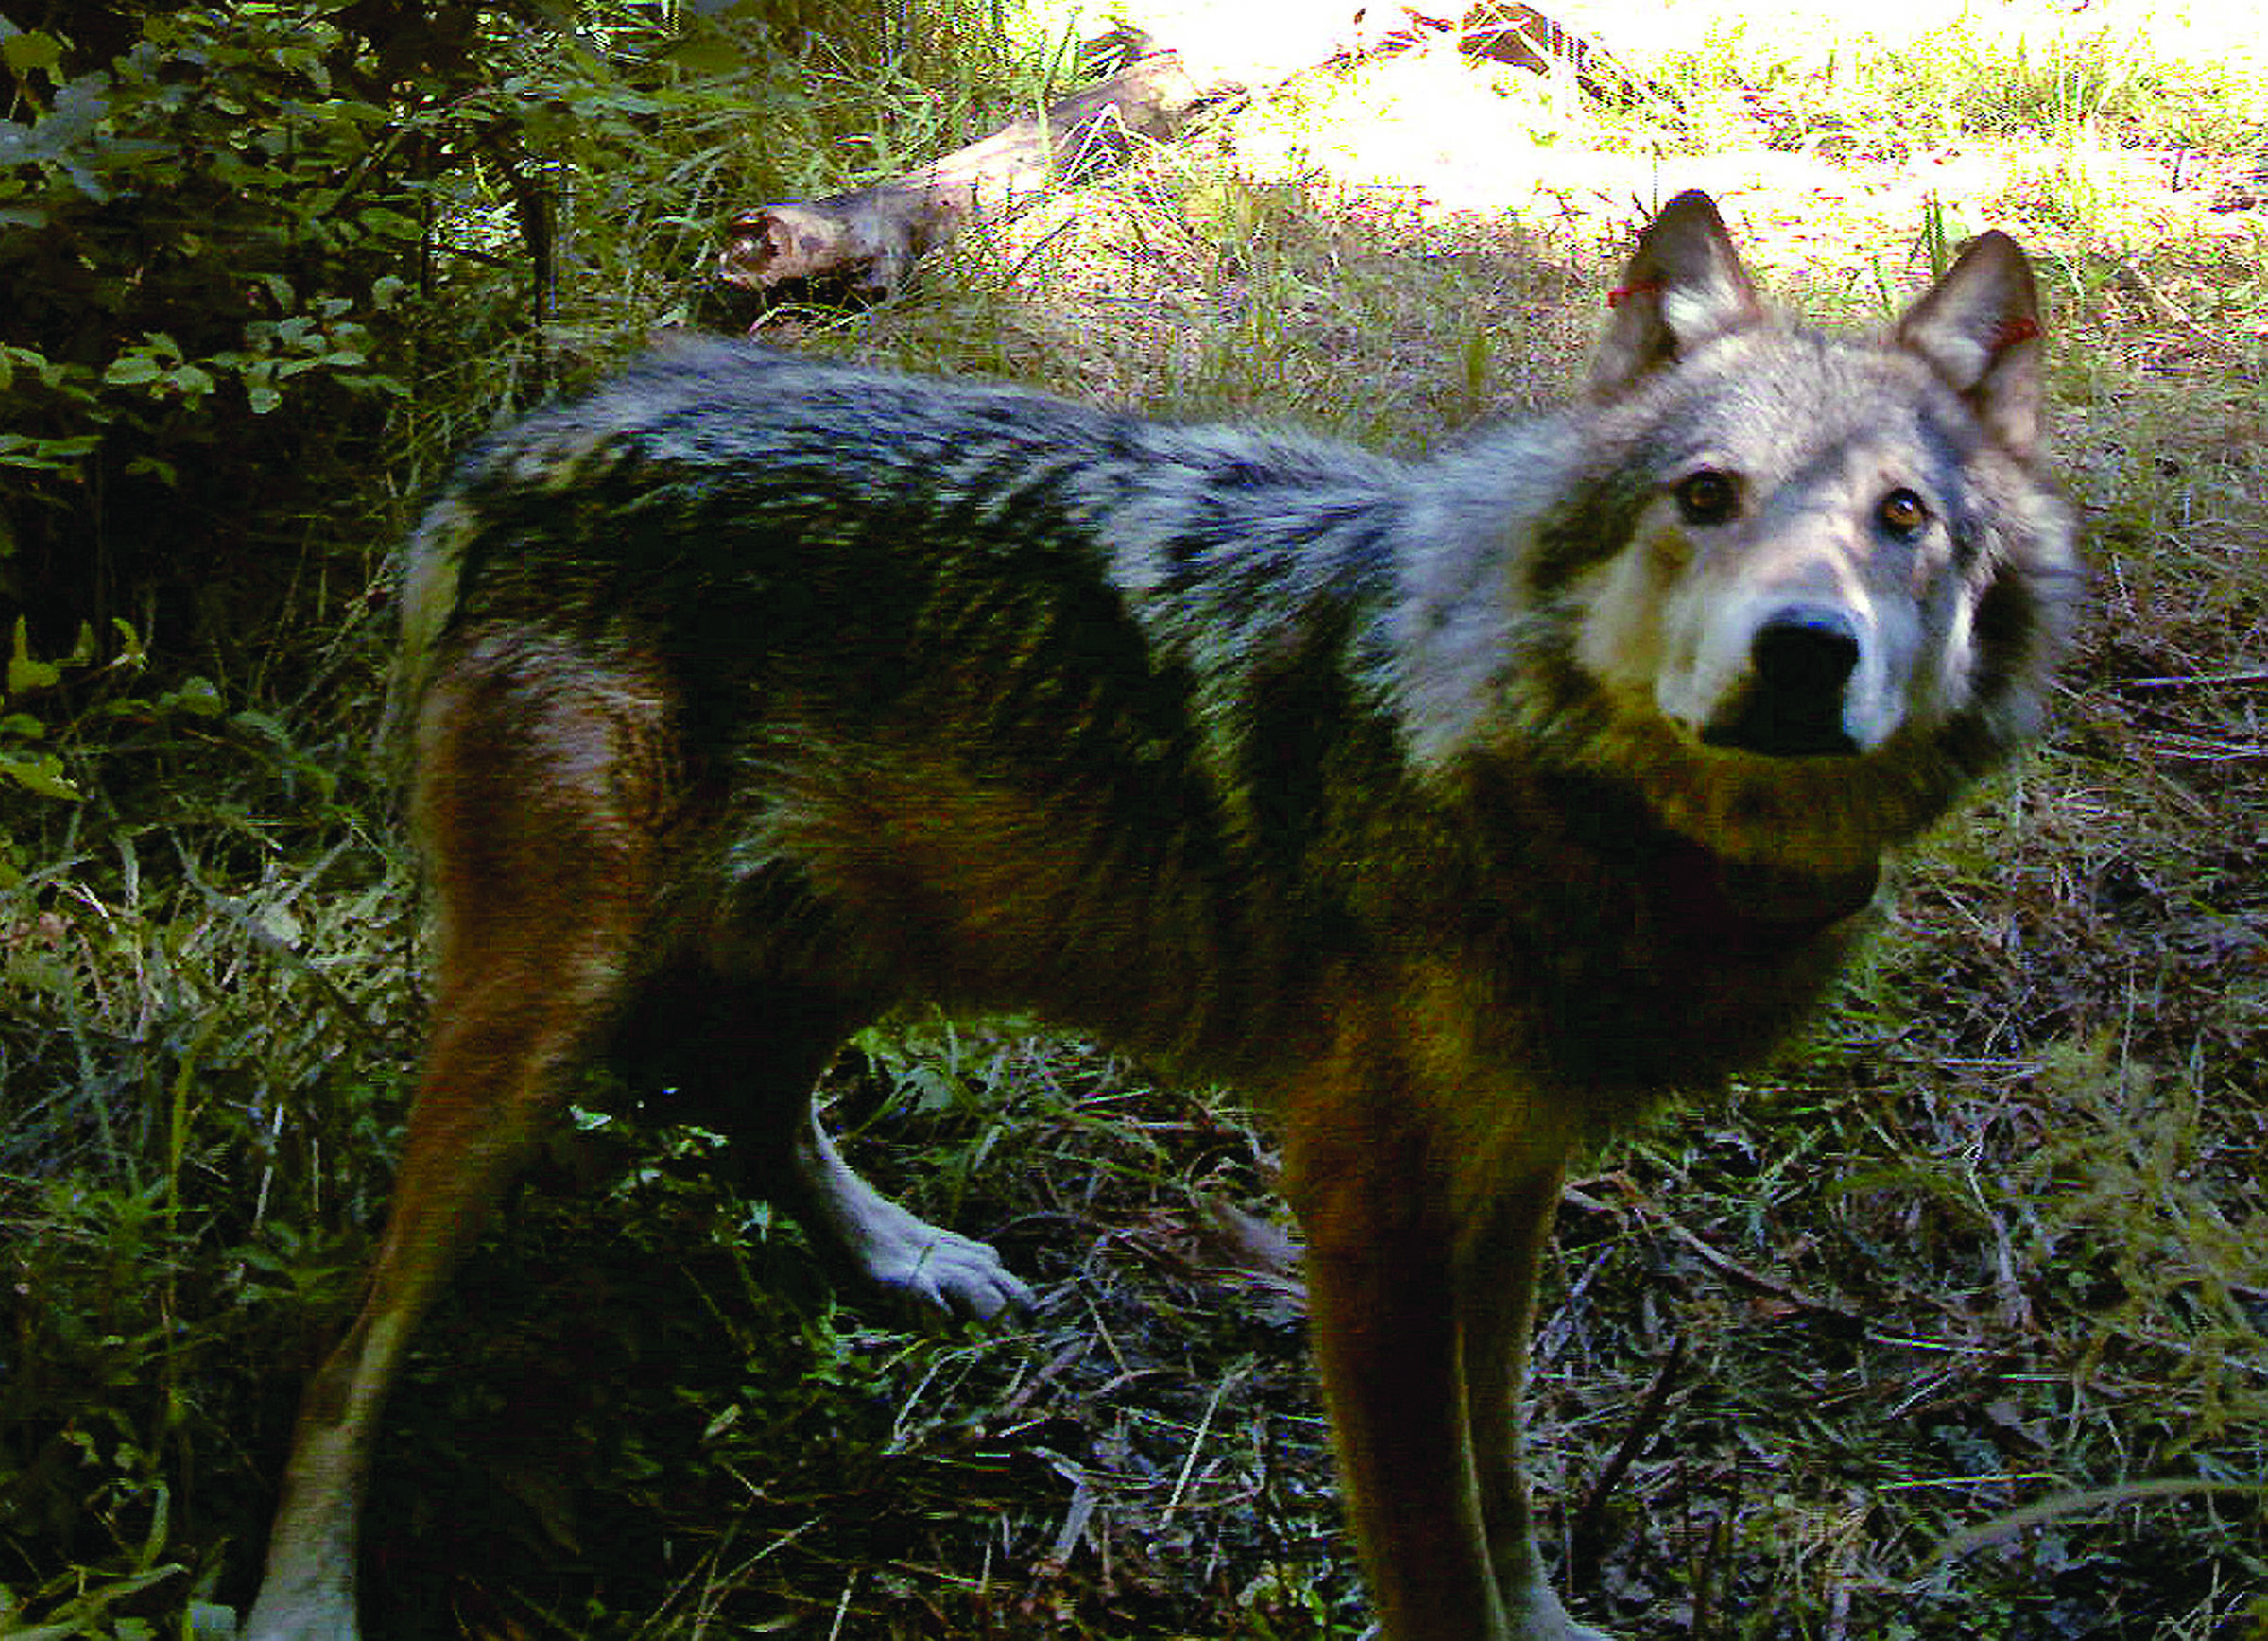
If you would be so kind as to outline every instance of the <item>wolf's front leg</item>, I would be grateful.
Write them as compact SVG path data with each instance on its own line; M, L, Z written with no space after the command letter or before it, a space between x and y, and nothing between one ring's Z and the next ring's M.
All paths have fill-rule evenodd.
M1536 1282L1560 1193L1563 1169L1555 1162L1517 1176L1500 1188L1485 1213L1468 1230L1457 1270L1457 1306L1464 1373L1488 1540L1500 1591L1515 1635L1543 1641L1610 1641L1603 1632L1573 1622L1548 1582L1537 1547L1523 1456L1521 1402L1534 1323Z
M1382 1098L1361 1110L1294 1107L1287 1135L1287 1188L1306 1235L1311 1329L1339 1455L1342 1481L1384 1641L1541 1641L1553 1632L1516 1625L1503 1604L1487 1540L1457 1336L1454 1232L1445 1175L1425 1136L1407 1129L1407 1105Z

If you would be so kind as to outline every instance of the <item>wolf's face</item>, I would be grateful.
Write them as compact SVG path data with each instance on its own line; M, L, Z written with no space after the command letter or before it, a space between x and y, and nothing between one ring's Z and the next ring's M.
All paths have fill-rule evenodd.
M1671 407L1626 548L1592 572L1578 648L1581 664L1627 713L1655 712L1686 746L1765 759L1853 758L1875 752L1900 735L1925 735L1974 704L1981 681L1976 609L2004 567L1991 554L2003 487L1977 466L1987 458L1972 415L1916 361L1889 354L1841 360L1805 337L1746 347L1732 338L1722 360L1697 361ZM1754 363L1814 366L1808 380L1750 385L1723 379Z
M1586 761L1639 782L1669 823L1731 858L1834 870L1865 860L1932 819L1961 785L2030 730L2065 628L2077 572L2067 509L2036 469L2039 333L2029 269L2011 242L1982 239L1881 345L1855 344L1796 328L1763 312L1712 214L1685 232L1656 233L1634 264L1593 377L1602 450L1576 514L1589 523L1589 550L1544 558L1538 587L1571 625L1573 666L1588 702Z

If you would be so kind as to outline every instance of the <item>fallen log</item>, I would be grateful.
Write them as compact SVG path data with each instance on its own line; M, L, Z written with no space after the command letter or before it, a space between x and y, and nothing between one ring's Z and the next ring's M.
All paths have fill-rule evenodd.
M1137 34L1130 48L1143 52L1118 73L982 140L900 178L816 200L775 202L742 211L731 219L702 305L704 323L739 329L784 299L872 301L904 282L917 260L978 214L997 216L1025 200L1124 161L1137 142L1168 140L1197 112L1244 94L1245 87L1226 82L1200 87L1175 50L1150 50ZM1431 7L1364 8L1352 28L1335 27L1317 66L1383 55L1444 33L1455 33L1462 50L1542 73L1555 60L1572 65L1586 92L1605 95L1599 78L1612 60L1551 18L1514 0L1479 0L1452 19L1430 16Z
M854 298L871 300L902 282L916 260L976 214L997 215L1045 191L1123 161L1136 142L1165 140L1208 98L1190 78L1177 52L1151 51L1108 78L904 177L822 199L767 204L741 212L731 221L714 271L719 282L757 297L775 299L789 288L838 287Z

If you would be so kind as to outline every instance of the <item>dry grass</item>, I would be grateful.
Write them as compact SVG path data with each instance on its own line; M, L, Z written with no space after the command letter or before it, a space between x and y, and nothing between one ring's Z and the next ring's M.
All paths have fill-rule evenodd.
M1948 234L2006 225L2038 256L2055 310L2055 435L2098 567L2098 596L2049 742L1913 861L1893 927L1813 1039L1733 1095L1670 1113L1590 1160L1563 1214L1540 1351L1536 1442L1564 1583L1578 1610L1636 1638L2261 1641L2268 1615L2268 1104L2259 1050L2268 1020L2268 185L2259 43L2116 3L2037 14L1915 9L1897 40L1817 18L1707 22L1668 7L1616 47L1663 93L1623 108L1434 45L1297 80L1124 173L967 238L881 310L804 323L804 345L1039 381L1115 405L1297 421L1406 449L1569 386L1620 250L1652 205L1689 185L1715 190L1767 284L1810 309L1868 323L1920 284ZM459 1284L390 1421L371 1521L369 1601L383 1634L1352 1637L1363 1624L1282 1250L1270 1234L1274 1141L1228 1101L1060 1039L915 1020L847 1055L833 1088L861 1161L922 1209L1001 1244L1044 1296L1028 1327L922 1335L837 1302L789 1228L715 1183L713 1140L637 1117L588 1118ZM14 1412L83 1398L0 1494L0 1632L169 1635L244 1598L297 1380L349 1297L415 1031L402 964L405 873L368 787L246 795L213 762L266 732L218 719L1 907L10 1002L47 1033L0 1032L0 1077L44 1114L37 1147L9 1136ZM276 802L327 843L283 851L253 818ZM372 667L377 628L352 620L337 665ZM583 320L616 324L622 292L584 292ZM45 1291L77 1296L68 1327L30 1308ZM1263 48L1214 45L1262 79Z

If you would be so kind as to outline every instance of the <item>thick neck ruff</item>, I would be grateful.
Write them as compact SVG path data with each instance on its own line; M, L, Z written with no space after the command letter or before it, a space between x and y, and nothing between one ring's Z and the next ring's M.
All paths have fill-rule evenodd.
M1615 886L1624 885L1653 910L1640 915L1656 928L1675 930L1703 954L1719 945L1727 956L1756 956L1800 945L1867 909L1882 877L1879 858L1846 867L1794 866L1733 859L1665 823L1633 792L1596 778L1579 777L1552 785L1556 798L1542 808L1513 809L1575 853L1569 859L1610 901L1620 898Z
M1696 854L1713 864L1716 891L1733 916L1787 934L1814 932L1866 909L1881 881L1879 862L1831 872L1722 860L1694 844Z

